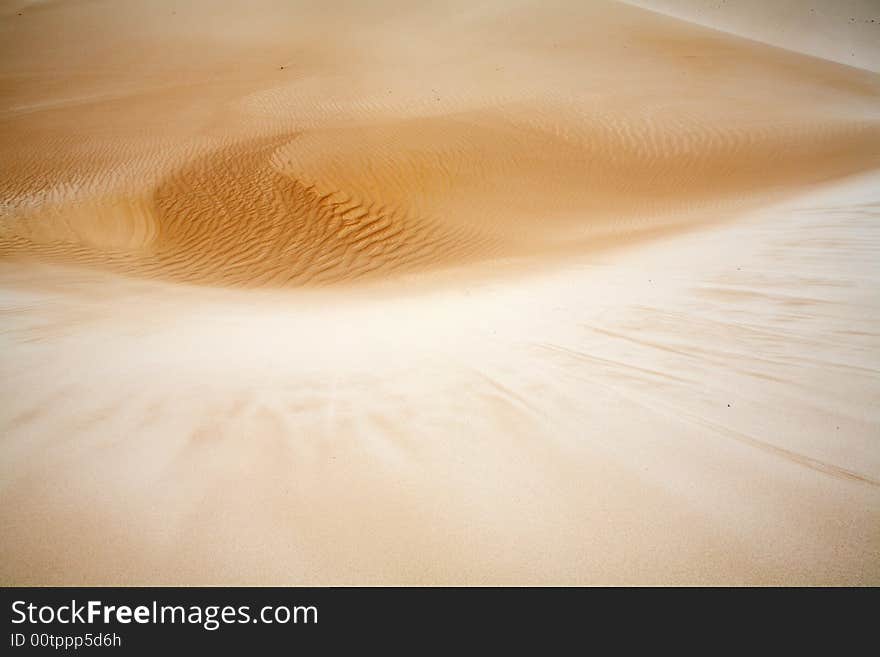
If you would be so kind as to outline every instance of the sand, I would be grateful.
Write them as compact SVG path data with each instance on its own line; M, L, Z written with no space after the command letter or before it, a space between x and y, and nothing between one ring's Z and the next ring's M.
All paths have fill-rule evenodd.
M376 2L8 2L0 6L0 456L0 583L14 584L880 584L880 170L880 86L874 24L864 5L807 2L796 37L786 28L799 3L765 21L756 2L709 14L700 2ZM853 61L828 49L845 38Z

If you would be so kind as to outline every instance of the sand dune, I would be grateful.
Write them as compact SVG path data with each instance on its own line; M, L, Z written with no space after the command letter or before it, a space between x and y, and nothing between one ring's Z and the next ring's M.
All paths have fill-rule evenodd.
M0 580L9 583L878 583L880 508L878 312L877 168L880 164L880 86L865 25L848 28L861 70L821 48L794 52L732 33L793 47L791 38L770 39L753 7L703 21L729 33L619 2L384 2L373 3L9 2L0 7L0 298L2 305L0 512L4 526Z
M877 37L880 30L880 16L876 2L872 0L839 0L833 3L823 0L779 0L769 3L758 0L737 0L733 2L718 2L711 0L626 0L630 4L644 7L751 39L803 53L876 72L880 69L880 42Z

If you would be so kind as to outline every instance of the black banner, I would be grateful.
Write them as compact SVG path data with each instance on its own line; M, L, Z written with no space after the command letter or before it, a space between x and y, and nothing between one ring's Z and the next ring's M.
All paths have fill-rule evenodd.
M235 651L310 647L326 652L364 641L376 647L396 645L420 651L430 646L465 647L475 636L493 643L542 645L577 640L587 652L610 640L618 649L645 642L681 647L709 634L715 643L747 645L747 637L756 637L764 647L771 636L788 646L806 640L815 647L824 636L832 646L872 627L877 600L876 590L812 589L789 590L506 588L3 588L4 654L12 655L48 651L72 653L155 654L159 651ZM845 627L838 636L831 632L834 627Z

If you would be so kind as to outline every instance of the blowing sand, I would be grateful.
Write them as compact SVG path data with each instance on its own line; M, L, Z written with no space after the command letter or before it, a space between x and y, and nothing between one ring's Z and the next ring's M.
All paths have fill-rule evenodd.
M879 584L880 566L880 87L875 46L880 24L863 11L857 24L817 1L829 19L803 19L848 37L858 69L813 43L809 30L774 41L749 2L704 21L736 35L618 2L383 2L5 2L0 15L0 583L19 584ZM645 3L681 16L702 19L700 3Z

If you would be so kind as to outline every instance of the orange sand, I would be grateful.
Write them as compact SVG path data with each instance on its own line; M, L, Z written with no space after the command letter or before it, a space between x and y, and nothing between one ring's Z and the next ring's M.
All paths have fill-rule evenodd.
M0 582L11 584L653 584L880 584L880 304L880 195L880 86L869 16L858 1L846 7L858 23L817 1L827 19L803 18L800 41L749 6L707 16L697 2L640 2L738 35L618 2L224 2L7 2L0 9L0 396ZM854 67L809 29L850 35Z

